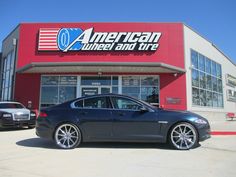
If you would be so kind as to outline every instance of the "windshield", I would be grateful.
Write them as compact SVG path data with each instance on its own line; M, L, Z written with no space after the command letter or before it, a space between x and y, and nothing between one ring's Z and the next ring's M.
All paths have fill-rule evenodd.
M20 104L16 103L0 103L0 109L19 109L24 108L24 106Z

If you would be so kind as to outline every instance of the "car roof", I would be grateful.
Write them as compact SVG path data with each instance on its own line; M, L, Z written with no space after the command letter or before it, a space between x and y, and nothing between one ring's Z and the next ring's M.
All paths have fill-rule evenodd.
M10 104L8 103L13 104L21 104L22 106L22 104L18 102L6 101L0 101L0 104L5 103L6 103Z
M99 94L87 96L84 96L76 99L74 100L81 99L87 98L85 99L94 97L107 96L114 96L125 97L138 100L138 99L132 97L127 95L117 94L112 93L108 93L106 94Z

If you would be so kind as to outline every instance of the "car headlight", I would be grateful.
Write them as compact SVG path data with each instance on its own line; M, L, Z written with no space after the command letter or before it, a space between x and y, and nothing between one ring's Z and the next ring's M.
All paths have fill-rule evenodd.
M2 116L2 117L7 118L13 117L12 116L12 114L8 113L4 113Z
M30 117L31 116L33 117L37 115L34 113L30 113Z
M202 124L207 124L208 122L203 119L198 118L194 120L195 123Z

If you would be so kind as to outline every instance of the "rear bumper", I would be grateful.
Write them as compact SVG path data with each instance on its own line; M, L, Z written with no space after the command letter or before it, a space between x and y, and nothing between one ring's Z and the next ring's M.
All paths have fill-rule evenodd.
M39 120L39 118L36 122L36 135L42 138L53 139L53 130L55 130L51 127L50 122L49 122L45 120Z
M17 127L30 126L35 126L36 119L34 118L35 119L26 120L22 120L16 121L11 118L0 118L0 127L3 128Z

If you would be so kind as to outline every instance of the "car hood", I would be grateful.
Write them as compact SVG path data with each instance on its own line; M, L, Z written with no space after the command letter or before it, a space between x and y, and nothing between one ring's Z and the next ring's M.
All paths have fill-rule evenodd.
M188 111L176 110L166 109L162 109L162 111L172 113L172 114L184 116L191 117L206 119L207 118L205 118L198 114Z
M15 113L29 114L30 112L30 110L26 109L0 109L1 112L5 112L14 114Z

